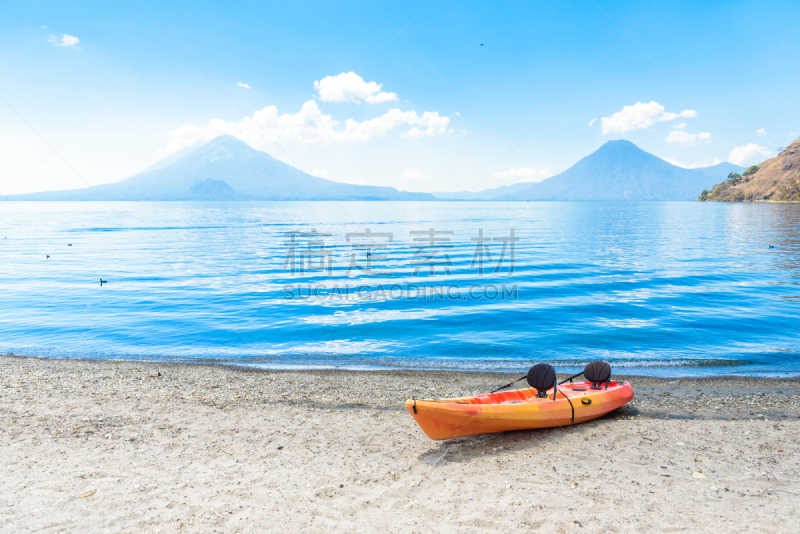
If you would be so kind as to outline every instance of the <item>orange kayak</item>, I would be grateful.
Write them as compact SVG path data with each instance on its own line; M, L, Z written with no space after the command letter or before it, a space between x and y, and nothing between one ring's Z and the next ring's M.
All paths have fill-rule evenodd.
M559 385L555 401L551 387L546 398L536 398L536 389L530 388L461 398L426 400L408 400L405 405L409 412L427 436L437 441L487 433L566 426L595 419L628 403L635 396L630 383L611 380L607 388L591 389L592 382Z

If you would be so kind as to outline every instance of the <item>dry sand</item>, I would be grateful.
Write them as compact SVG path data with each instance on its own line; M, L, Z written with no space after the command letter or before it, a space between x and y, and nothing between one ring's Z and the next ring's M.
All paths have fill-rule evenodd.
M596 421L568 428L489 435L442 442L429 441L401 406L404 399L480 393L506 380L508 376L480 373L370 372L317 371L295 372L258 372L210 366L48 360L2 356L0 364L0 532L281 532L508 532L514 530L560 532L798 532L800 496L800 401L800 382L759 379L667 380L630 377L638 396L626 408Z

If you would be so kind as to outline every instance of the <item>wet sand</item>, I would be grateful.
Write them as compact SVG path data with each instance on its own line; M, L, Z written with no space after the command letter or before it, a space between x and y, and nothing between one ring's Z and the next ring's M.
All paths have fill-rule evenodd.
M485 392L517 375L403 371L350 372L340 371L269 372L209 366L50 360L2 356L0 364L0 531L253 532L294 530L309 532L504 532L519 528L564 532L796 532L800 502L800 380L731 378L670 380L629 376L637 396L627 407L595 421L567 428L509 433L438 442L429 441L401 406L407 398L458 396Z

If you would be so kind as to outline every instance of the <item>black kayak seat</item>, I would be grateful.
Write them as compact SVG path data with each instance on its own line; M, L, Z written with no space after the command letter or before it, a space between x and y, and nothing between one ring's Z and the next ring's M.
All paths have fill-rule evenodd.
M606 390L610 382L611 372L611 367L607 362L596 360L588 363L584 369L583 373L586 380L592 382L591 388L597 390L602 388L604 382Z
M533 366L529 370L526 378L529 385L537 390L537 397L544 398L547 396L547 391L555 386L556 380L556 373L554 368L551 364L541 363Z

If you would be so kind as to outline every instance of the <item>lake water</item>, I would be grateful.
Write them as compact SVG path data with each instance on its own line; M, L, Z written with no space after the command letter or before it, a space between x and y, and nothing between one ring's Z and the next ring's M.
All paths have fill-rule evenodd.
M523 370L537 361L552 362L560 372L577 369L590 359L606 359L620 372L668 376L741 374L800 375L800 205L726 204L678 202L528 202L524 203L382 202L91 203L4 202L0 208L0 351L51 357L220 362L267 367L307 367Z

